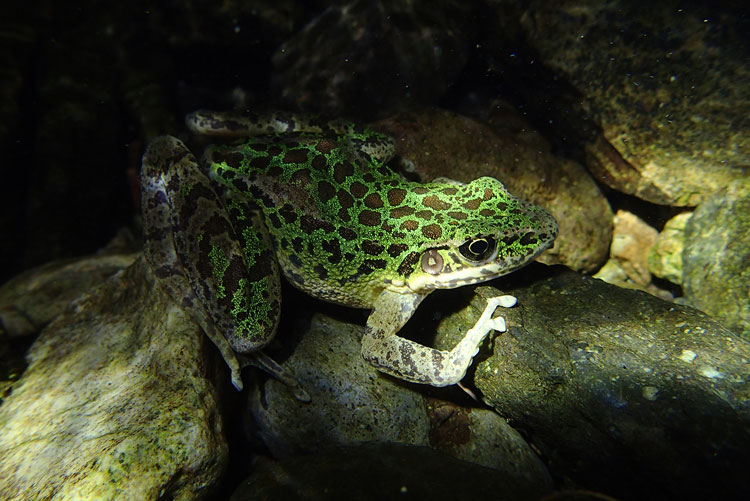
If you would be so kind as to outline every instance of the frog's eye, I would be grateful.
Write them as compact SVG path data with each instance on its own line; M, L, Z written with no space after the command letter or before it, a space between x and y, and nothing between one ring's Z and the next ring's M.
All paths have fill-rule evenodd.
M472 262L481 262L486 261L491 258L496 249L496 243L494 239L487 237L478 237L467 241L459 247L459 251L463 257Z

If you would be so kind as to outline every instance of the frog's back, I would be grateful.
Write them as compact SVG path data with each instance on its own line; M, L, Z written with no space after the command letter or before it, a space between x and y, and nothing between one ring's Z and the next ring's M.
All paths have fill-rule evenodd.
M316 297L352 306L369 307L386 280L388 264L403 252L403 245L384 246L382 242L391 241L390 229L384 225L386 212L392 204L387 199L387 194L396 187L403 193L405 180L385 166L379 155L362 148L352 136L326 137L300 135L272 140L261 137L252 138L232 146L216 146L207 150L204 160L209 166L211 176L221 181L228 187L233 199L242 198L253 208L263 213L275 248L280 267L294 285ZM379 147L376 140L366 136L368 146Z

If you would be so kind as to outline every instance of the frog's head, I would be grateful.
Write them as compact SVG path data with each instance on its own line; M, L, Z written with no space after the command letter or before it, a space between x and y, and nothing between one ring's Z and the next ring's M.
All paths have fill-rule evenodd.
M507 274L529 263L553 243L558 231L556 220L545 209L513 197L498 180L484 176L466 185L432 183L421 197L420 205L433 213L424 219L419 228L409 232L411 254L407 254L399 267L400 277L411 290L423 292L438 288L452 288L485 281Z

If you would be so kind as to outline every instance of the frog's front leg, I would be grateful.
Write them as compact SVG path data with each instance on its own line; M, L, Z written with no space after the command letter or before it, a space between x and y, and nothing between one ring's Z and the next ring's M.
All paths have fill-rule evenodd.
M362 344L362 356L379 370L405 380L439 387L458 383L464 376L485 337L491 330L506 331L504 318L491 318L498 306L509 307L515 305L516 299L512 296L501 296L488 299L487 306L476 323L453 349L449 351L433 349L401 337L396 334L413 314L426 295L418 294L404 294L385 290L379 296L368 319Z

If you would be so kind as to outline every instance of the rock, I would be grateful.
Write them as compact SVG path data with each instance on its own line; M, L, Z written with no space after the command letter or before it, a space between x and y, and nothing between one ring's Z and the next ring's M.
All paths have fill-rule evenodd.
M471 5L460 1L442 2L438 5L426 0L417 0L406 3L392 0L373 1L354 0L330 6L301 31L281 45L272 58L275 69L273 84L289 107L333 115L372 117L386 110L413 103L431 103L436 101L454 81L467 62L473 31L469 24Z
M551 490L554 484L546 467L522 436L499 415L490 409L457 405L450 402L427 398L430 421L430 446L447 453L456 458L498 470L528 485L539 485Z
M622 287L639 289L666 300L674 299L672 295L667 291L660 289L652 283L652 279L648 265L648 257L650 252L657 240L658 234L656 229L649 225L636 215L624 210L619 210L614 219L614 230L610 252L610 260L593 276L609 283Z
M0 491L6 499L34 498L129 499L197 499L209 496L228 463L228 452L218 405L218 393L207 377L208 366L200 359L208 345L205 337L164 294L141 259L78 299L43 330L27 354L29 366L0 409Z
M618 261L632 283L641 286L649 285L651 278L647 264L647 256L657 237L657 231L634 214L621 210L616 213L613 238L611 247L610 256Z
M532 2L520 18L525 37L535 53L534 60L550 68L578 92L578 97L569 92L570 106L558 106L557 123L569 122L569 130L557 132L577 136L584 130L588 166L599 180L617 190L654 203L677 206L695 206L718 189L746 176L750 158L750 76L745 53L748 19L726 4L687 6L673 0L658 3L644 2L577 0L560 5L541 1ZM558 84L557 93L563 93L564 84Z
M685 227L693 212L681 212L667 221L658 236L655 244L652 248L648 258L649 271L654 275L679 285L683 285L683 263L682 257L685 243L684 238Z
M320 453L292 458L276 463L263 463L233 493L231 501L257 499L301 499L312 500L335 499L462 499L535 500L549 492L545 485L520 483L514 478L501 472L456 459L427 447L393 444L372 443L346 447L337 447Z
M728 327L742 334L745 339L750 339L750 183L746 180L733 183L700 205L685 226L685 247L682 254L685 301L723 321Z
M502 129L494 129L473 119L438 109L423 109L418 111L399 114L372 124L373 128L395 136L398 154L413 164L421 179L427 181L440 177L449 177L465 183L482 176L492 176L504 183L512 194L547 208L557 219L560 229L554 248L546 251L539 260L548 264L562 263L576 270L589 272L597 269L606 259L612 228L612 213L606 200L594 182L579 164L553 155L534 144L525 143L524 137ZM573 211L572 207L586 207L586 211Z
M532 444L546 456L552 475L571 478L577 485L626 499L649 498L746 498L750 493L746 470L750 447L749 344L705 314L691 308L666 302L641 292L615 287L600 281L561 271L555 276L526 287L504 287L503 292L518 296L518 305L502 312L511 329L493 338L493 354L476 368L475 382L485 401L526 433ZM484 302L476 298L472 303L475 313L484 309ZM478 296L500 293L478 287ZM445 318L447 330L456 331Z
M552 481L544 465L520 435L495 413L487 409L473 409L430 397L425 402L420 394L426 388L418 385L415 391L401 382L381 374L363 360L360 354L363 326L343 323L317 313L284 366L292 371L311 398L311 402L301 402L295 399L290 390L278 381L270 379L253 391L248 400L248 427L262 439L275 458L286 458L302 454L318 453L328 446L349 446L370 442L399 443L437 448L459 459L490 467L522 484L540 486L551 490Z
M104 254L84 258L55 261L40 266L22 273L0 286L0 330L10 337L19 337L35 334L65 310L75 298L99 284L115 273L129 266L135 261L137 254Z
M315 315L291 356L283 363L297 378L303 388L311 398L311 402L301 402L295 399L289 389L277 380L270 379L252 392L248 399L248 408L260 436L274 457L281 458L318 451L322 444L348 444L368 441L399 442L421 445L427 445L429 422L422 399L418 394L382 376L361 358L359 340L364 332L362 327L339 322L321 315Z

